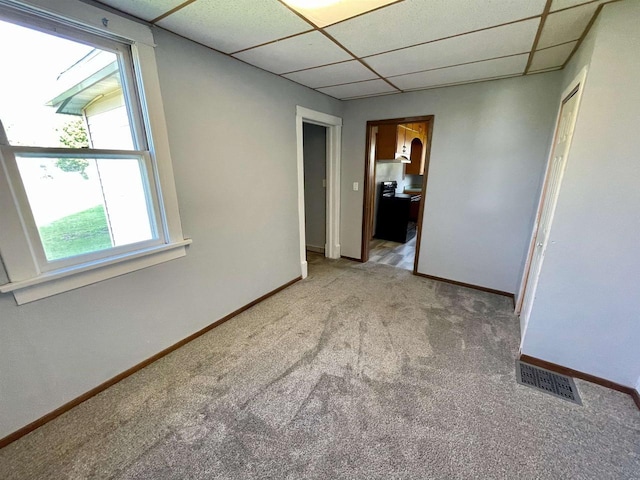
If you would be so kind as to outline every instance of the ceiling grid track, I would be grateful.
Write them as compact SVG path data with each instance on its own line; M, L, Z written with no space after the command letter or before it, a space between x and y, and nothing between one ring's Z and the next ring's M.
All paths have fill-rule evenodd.
M222 0L167 0L132 2L121 0L88 0L142 20L246 64L340 100L377 96L549 72L564 68L580 47L604 5L621 0L529 0L521 4L468 4L455 0L427 12L418 2L373 0L355 6L323 7L317 11L307 6L290 5L287 0L264 1L254 4L247 0L228 3ZM391 35L397 23L399 36ZM270 46L285 41L282 45Z
M601 11L606 4L602 4L598 6L598 7L591 18L584 31L566 60L561 67L563 68L567 65L581 45L591 29ZM612 0L611 4L612 3L620 0Z
M193 3L198 0L188 0L178 5L170 10L155 18L150 21L150 23L154 24L163 19L173 14L187 6Z
M540 22L529 56L523 75L527 74L529 70L539 42L546 20L551 8L552 0L547 0L546 4L542 13Z
M353 59L357 61L374 74L381 80L382 80L401 93L401 90L388 80L377 72L364 61L353 53L322 28L319 27L300 13L295 10L282 0L276 0L303 20L311 25L314 29L322 34L343 50L353 57ZM396 2L390 5L395 5L402 2ZM389 5L386 5L380 8L388 7ZM375 10L381 9L379 8Z

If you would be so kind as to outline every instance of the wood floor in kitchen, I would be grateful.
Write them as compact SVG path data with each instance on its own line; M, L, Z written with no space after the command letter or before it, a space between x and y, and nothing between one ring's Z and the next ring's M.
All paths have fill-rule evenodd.
M369 262L384 264L412 271L414 266L415 251L416 245L416 235L412 239L405 243L401 243L379 239L373 239L370 244L370 249Z

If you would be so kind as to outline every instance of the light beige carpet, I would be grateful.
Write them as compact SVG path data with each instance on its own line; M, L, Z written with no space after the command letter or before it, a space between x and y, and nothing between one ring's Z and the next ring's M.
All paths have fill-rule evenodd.
M332 261L312 256L309 278L272 297L0 451L0 479L74 479L97 478L132 479L307 479L469 479L627 479L640 477L640 416L629 396L577 381L584 406L579 406L516 384L514 364L518 348L518 325L510 299L412 276L410 272L382 265Z

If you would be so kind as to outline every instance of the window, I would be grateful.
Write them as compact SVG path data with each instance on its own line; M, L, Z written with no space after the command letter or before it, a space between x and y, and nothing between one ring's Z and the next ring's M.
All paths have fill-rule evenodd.
M118 21L118 29L130 35L124 37L73 21L59 12L33 13L27 5L14 8L0 7L0 44L5 45L2 62L7 67L0 78L0 188L0 221L5 227L0 234L0 252L11 283L0 287L1 292L13 291L19 304L184 255L184 242L179 221L163 116L159 92L153 47L130 38L132 33L151 36L147 28L87 5L74 6L90 16L100 16L100 23L106 29L111 21Z

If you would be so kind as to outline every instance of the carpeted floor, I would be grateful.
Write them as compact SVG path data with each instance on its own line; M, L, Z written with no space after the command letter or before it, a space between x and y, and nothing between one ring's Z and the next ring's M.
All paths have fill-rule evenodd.
M333 261L311 256L309 278L272 297L0 451L0 479L260 479L436 479L628 479L640 477L640 415L628 396L577 380L584 406L579 406L516 384L514 370L519 334L510 299L412 276L408 271L382 265Z

